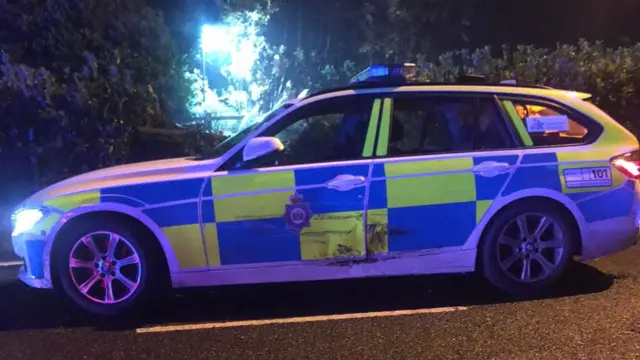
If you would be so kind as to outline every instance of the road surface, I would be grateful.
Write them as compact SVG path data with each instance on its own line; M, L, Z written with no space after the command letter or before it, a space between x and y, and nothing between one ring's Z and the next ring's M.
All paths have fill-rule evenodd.
M49 292L30 289L14 280L16 267L0 267L0 359L251 359L517 359L640 359L640 245L619 254L585 264L577 264L550 295L536 299L519 299L506 297L472 276L437 276L230 287L213 290L182 291L174 295L154 299L134 316L118 321L107 321L93 318L71 309Z

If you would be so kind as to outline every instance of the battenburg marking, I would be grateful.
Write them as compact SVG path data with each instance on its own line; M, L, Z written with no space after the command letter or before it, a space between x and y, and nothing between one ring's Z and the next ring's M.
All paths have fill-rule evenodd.
M285 213L283 214L283 218L288 228L300 232L304 228L311 227L310 220L313 215L310 209L309 203L303 202L303 198L300 194L295 194L290 197L291 204L285 204Z

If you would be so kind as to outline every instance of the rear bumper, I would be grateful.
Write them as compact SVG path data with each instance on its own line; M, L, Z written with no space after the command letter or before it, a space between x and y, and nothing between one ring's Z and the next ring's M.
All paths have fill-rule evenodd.
M590 260L614 254L625 250L637 244L640 240L640 231L637 225L634 226L632 222L627 218L621 218L619 219L613 219L591 224L590 227L591 232L589 237L584 239L582 245L582 251L580 257L581 260Z

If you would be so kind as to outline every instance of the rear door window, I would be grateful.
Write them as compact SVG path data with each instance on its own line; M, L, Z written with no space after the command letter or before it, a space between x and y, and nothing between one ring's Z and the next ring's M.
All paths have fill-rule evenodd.
M493 98L469 96L446 96L414 94L394 94L390 114L390 125L388 141L387 157L398 157L425 155L443 153L480 151L514 148L514 140Z

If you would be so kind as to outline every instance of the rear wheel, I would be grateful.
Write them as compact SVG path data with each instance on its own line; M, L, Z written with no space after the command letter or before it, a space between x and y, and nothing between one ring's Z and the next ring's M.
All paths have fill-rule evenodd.
M148 256L133 232L128 228L114 220L106 218L99 221L89 221L85 223L73 224L74 228L64 233L64 237L59 239L60 243L56 248L56 271L62 292L75 304L92 313L99 315L114 315L124 313L132 307L147 293L150 265L147 260Z
M497 215L490 224L483 239L481 249L481 266L484 276L494 285L508 292L520 294L532 294L545 290L563 274L571 262L578 243L577 234L567 214L554 204L542 201L529 201L512 206Z

